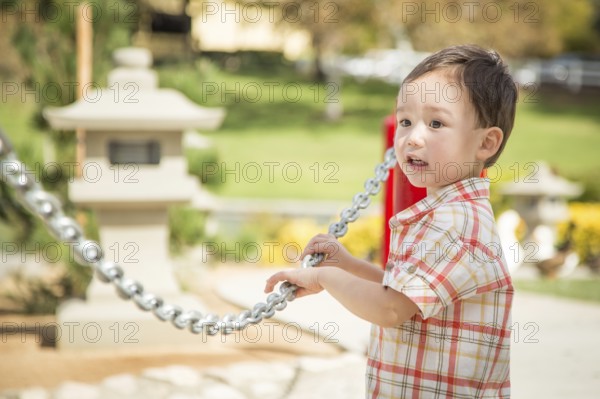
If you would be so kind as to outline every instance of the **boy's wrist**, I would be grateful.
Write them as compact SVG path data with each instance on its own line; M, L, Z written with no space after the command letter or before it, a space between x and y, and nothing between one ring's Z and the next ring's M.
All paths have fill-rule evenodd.
M329 276L333 273L335 273L335 267L327 266L323 266L321 267L317 267L314 269L316 273L315 278L317 285L323 289L326 289L324 285L322 284L327 284L327 280Z
M323 289L325 289L324 288L321 281L322 280L322 276L323 270L324 270L328 267L327 266L323 266L321 267L316 267L314 268L315 272L315 281L317 285L318 286Z

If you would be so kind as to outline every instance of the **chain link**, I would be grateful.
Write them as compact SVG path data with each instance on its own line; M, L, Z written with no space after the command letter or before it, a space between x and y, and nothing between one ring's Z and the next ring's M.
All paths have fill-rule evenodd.
M265 303L259 302L250 310L244 310L237 315L228 313L221 319L216 315L210 313L204 314L194 310L184 310L178 306L165 303L163 299L153 294L145 292L142 283L126 278L123 269L118 265L105 259L99 243L86 238L80 225L73 219L65 215L60 202L54 195L45 191L32 175L27 173L25 165L19 160L7 136L0 128L0 178L15 190L17 199L23 206L42 220L54 238L73 245L75 255L79 263L93 268L98 279L105 283L110 283L114 285L119 296L124 299L133 301L141 310L150 311L160 320L170 322L178 329L188 329L195 334L205 333L212 335L219 333L228 334L244 328L250 324L256 324L282 310L295 298L295 292L298 287L287 282L280 284L279 291L268 295ZM389 169L395 165L396 160L392 147L386 151L383 162L375 167L375 177L367 180L364 185L365 191L354 196L351 206L340 213L340 220L330 225L329 232L338 238L344 236L348 229L348 223L355 221L359 216L360 210L367 208L370 203L370 197L377 194L389 175ZM306 257L302 262L302 267L314 267L321 263L324 258L323 254L314 254Z

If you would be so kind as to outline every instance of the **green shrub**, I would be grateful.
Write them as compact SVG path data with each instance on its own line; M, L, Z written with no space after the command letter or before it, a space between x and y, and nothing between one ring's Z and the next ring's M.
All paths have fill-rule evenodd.
M58 305L65 299L76 296L74 291L73 280L68 273L64 273L53 279L36 277L34 278L27 278L22 273L18 272L10 276L14 287L2 295L14 305L14 311L26 314L54 314Z
M575 181L581 183L583 186L583 193L578 199L579 202L600 202L600 180L596 176L596 172L590 170L589 173L579 174L568 176L569 180Z
M301 253L311 238L317 234L327 232L328 228L327 224L319 224L314 219L306 218L283 218L261 215L246 222L236 237L221 237L216 241L218 245L217 252L212 259L216 264L223 261L230 262L234 259L236 263L254 263L265 266L298 265ZM382 237L382 217L364 217L349 225L348 234L340 240L354 256L371 261L378 261L381 253ZM226 254L221 252L226 247ZM255 257L258 253L259 257Z
M341 238L340 242L356 257L370 261L379 263L381 258L381 251L383 243L383 218L379 216L374 216L366 217L364 216L351 224L350 223L347 235Z
M213 173L216 167L218 171L220 168L218 154L217 150L214 148L209 148L205 149L187 149L185 152L188 163L188 173L197 177L204 184L212 188L216 188L223 184L220 173Z
M185 247L189 247L200 243L205 237L204 227L205 229L206 214L193 208L180 206L169 208L169 222L170 234L169 238L170 248L172 252L177 253L181 252Z

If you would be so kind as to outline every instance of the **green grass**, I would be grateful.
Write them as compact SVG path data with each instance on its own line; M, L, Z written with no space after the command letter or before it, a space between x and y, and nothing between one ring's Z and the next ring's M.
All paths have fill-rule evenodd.
M562 92L539 92L529 99L536 102L520 102L517 111L515 127L499 164L506 170L516 162L523 163L533 161L544 160L558 169L559 173L571 176L582 176L597 171L600 167L600 159L598 150L600 146L600 97L589 95L573 95Z
M392 110L396 88L374 82L363 86L348 82L343 88L344 117L335 123L324 119L325 106L336 87L318 85L284 70L274 77L266 73L235 76L214 70L203 76L194 69L175 70L169 67L160 70L161 83L180 89L197 102L211 106L227 107L227 116L221 129L205 134L216 143L220 167L216 172L224 183L217 192L223 196L242 197L337 199L350 200L353 194L362 188L364 180L372 175L375 164L380 161L384 150L382 140L381 126L383 117ZM224 91L237 89L242 93L239 97ZM216 90L215 94L203 93L202 88ZM271 81L280 84L270 89ZM261 101L252 102L261 93Z
M221 176L225 183L218 192L223 196L283 198L287 197L347 200L362 187L364 180L372 174L373 167L381 158L383 149L381 126L383 118L393 110L396 91L396 87L374 82L362 84L346 81L342 89L343 118L336 122L327 122L323 117L326 88L322 87L317 102L313 97L315 89L312 83L294 75L288 70L280 69L276 72L251 72L234 75L207 68L183 68L166 67L159 70L162 84L179 88L195 101L211 106L227 107L227 116L222 129L207 134L216 144L220 160L227 169L234 170L239 163L239 181L235 180L234 172ZM572 95L567 93L528 92L522 94L518 107L515 128L495 172L500 172L499 180L523 180L534 170L531 162L546 160L562 174L575 179L585 178L600 168L600 116L597 111L600 107L600 98L593 96ZM278 162L281 167L294 162L301 166L302 178L297 182L291 182L280 173L274 173L274 182L268 182L265 162ZM293 83L301 86L302 98L296 103L286 101L277 88L273 97L268 99L266 82L279 82L282 87ZM256 161L262 168L263 178L256 183L244 178L242 167ZM256 102L244 101L244 91L254 85L263 89L263 98ZM242 93L238 99L232 94L221 95L223 87L229 90L235 89L237 81ZM202 88L208 85L217 90L217 94L202 93ZM333 173L334 183L325 183L324 178L326 172ZM329 162L335 163L326 170L323 166ZM321 173L317 176L314 169L318 167Z
M515 280L514 283L517 290L520 290L549 295L589 301L600 303L600 279L579 280Z

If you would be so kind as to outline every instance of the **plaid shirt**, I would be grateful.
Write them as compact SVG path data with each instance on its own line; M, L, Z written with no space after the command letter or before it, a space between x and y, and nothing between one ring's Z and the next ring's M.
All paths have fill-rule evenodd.
M489 179L470 178L440 189L392 218L390 224L392 231L390 254L383 280L384 285L404 294L418 306L419 310L415 316L401 325L393 328L372 327L368 354L367 379L368 397L413 399L432 398L510 398L509 366L511 305L513 294L511 279L504 259L489 199Z

